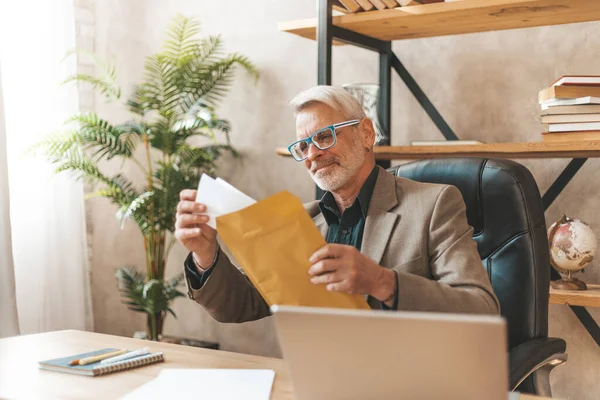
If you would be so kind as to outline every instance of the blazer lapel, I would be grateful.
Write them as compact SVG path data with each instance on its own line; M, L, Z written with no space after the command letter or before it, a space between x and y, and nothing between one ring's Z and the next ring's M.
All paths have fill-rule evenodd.
M397 205L398 201L396 181L394 176L380 167L378 176L369 205L362 242L361 252L373 260L378 264L380 263L397 220L402 217L397 213L387 212Z
M321 234L325 239L328 231L328 226L324 217L322 213L318 213L313 219L313 221L319 230Z

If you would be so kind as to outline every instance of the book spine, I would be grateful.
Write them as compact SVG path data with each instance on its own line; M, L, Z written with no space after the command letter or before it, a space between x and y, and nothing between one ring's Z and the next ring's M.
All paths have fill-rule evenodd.
M551 86L544 89L539 92L538 99L539 103L543 103L549 100L554 99L565 99L585 97L596 97L600 96L600 88L596 86Z
M371 4L373 4L377 9L378 10L384 10L387 8L385 3L381 0L369 0Z
M116 363L97 367L92 370L94 376L98 376L122 371L156 363L164 361L164 357L163 353L154 353L151 354L128 360L121 361Z
M362 9L358 3L354 0L339 0L342 5L351 12L354 13L362 11Z
M389 9L399 7L399 4L395 1L397 0L383 0L383 1Z
M548 128L549 132L559 132L580 131L594 131L600 129L600 123L596 122L577 122L575 123L557 123L549 124Z
M374 6L367 0L356 0L356 1L361 7L364 11L370 11L374 9Z

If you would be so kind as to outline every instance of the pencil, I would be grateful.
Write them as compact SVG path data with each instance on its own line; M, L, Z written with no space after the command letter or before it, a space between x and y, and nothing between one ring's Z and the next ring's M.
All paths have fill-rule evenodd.
M109 352L95 356L80 359L72 361L68 364L72 366L77 365L84 365L100 361L104 359L123 354L127 352L127 350L117 350L119 351L115 351Z

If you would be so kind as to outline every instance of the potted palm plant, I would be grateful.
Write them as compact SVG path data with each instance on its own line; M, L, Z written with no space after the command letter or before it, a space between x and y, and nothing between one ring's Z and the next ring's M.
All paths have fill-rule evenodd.
M64 130L50 135L33 148L34 152L40 153L57 166L56 173L68 171L80 179L91 181L99 189L90 195L105 197L118 207L117 218L123 223L127 220L133 220L143 236L146 265L144 273L133 267L116 268L116 279L125 303L130 310L147 313L147 336L157 341L163 330L165 317L169 313L175 316L170 303L184 294L178 289L184 279L182 273L165 280L165 265L175 241L173 234L179 193L182 189L196 186L202 173L214 174L216 160L225 152L236 154L229 141L230 124L216 115L215 108L225 95L231 83L236 65L241 67L257 80L257 68L244 56L238 53L224 54L221 37L217 36L198 38L200 24L194 19L177 16L166 30L166 39L161 51L146 58L143 78L126 101L121 99L121 90L117 84L114 64L103 62L94 57L99 75L75 74L64 83L89 84L110 101L118 102L129 110L132 119L121 123L111 123L95 113L78 114L67 120ZM143 184L137 185L121 173L111 176L102 171L100 161L117 159L134 164L141 170L145 178ZM191 142L199 138L208 144L194 147Z

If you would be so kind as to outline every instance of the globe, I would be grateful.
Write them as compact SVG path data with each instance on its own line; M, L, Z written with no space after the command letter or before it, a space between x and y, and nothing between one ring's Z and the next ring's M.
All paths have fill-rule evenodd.
M550 249L550 261L553 267L560 273L567 276L562 279L551 284L556 289L584 290L587 288L584 282L572 277L573 273L582 270L592 262L595 256L597 245L596 236L592 229L584 222L578 219L571 219L564 214L559 220L552 224L548 230L548 237Z

